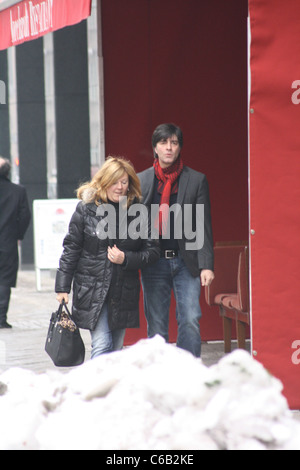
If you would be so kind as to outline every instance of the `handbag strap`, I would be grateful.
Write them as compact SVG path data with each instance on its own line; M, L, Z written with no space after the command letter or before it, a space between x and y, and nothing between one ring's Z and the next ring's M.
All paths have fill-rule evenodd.
M63 308L64 310L65 308L65 312L70 321L74 326L77 330L77 326L74 320L72 315L69 310L64 300L63 300L59 307L59 310L57 311L56 318L56 322L60 323L62 319Z
M62 315L63 311L64 308L66 312L69 317L72 321L74 321L72 317L72 315L69 310L67 306L67 305L64 300L63 300L61 304L60 303L59 308L57 312L56 317L58 320L59 321Z
M67 306L67 305L64 300L62 300L61 309L65 308L66 312L71 319L72 319L72 315L69 310Z

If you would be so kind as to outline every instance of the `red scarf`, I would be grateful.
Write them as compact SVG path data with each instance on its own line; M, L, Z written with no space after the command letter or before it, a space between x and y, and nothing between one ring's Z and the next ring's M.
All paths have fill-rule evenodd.
M167 229L169 213L170 198L171 194L176 194L178 191L178 180L181 173L183 169L183 163L180 157L169 167L164 169L160 166L158 158L156 158L153 165L155 170L155 174L158 180L158 191L161 195L160 207L162 206L159 212L159 231L160 235L167 233Z

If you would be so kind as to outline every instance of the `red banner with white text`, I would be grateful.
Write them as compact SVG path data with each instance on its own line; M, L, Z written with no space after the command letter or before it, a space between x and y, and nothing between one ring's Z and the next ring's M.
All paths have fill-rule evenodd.
M90 16L91 12L91 0L24 0L0 12L0 50L6 49L12 46L15 46L24 42L36 39L48 33L80 22Z
M300 23L300 0L250 0L251 44L250 156L250 205L252 301L252 328L253 354L270 372L281 380L284 386L284 393L292 409L300 409L300 322L299 309L300 265L300 133L299 129L300 115L300 43L299 39Z

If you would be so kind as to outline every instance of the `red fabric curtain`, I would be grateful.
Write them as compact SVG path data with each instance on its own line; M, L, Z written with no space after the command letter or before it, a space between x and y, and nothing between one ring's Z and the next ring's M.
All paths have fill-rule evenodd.
M206 174L209 181L215 242L248 239L248 165L247 92L247 20L248 6L246 0L211 0L207 2L196 0L101 0L101 11L103 38L106 155L122 155L131 160L137 171L142 171L153 164L151 138L154 128L164 122L174 122L182 128L184 136L182 155L185 164ZM223 338L222 323L217 307L207 307L203 292L201 298L203 317L200 322L203 341ZM141 305L141 329L127 331L130 342L146 335L145 320ZM170 339L175 340L177 336L174 302L171 309Z
M252 87L250 107L250 209L252 296L252 326L254 355L266 368L283 382L285 394L292 409L300 409L300 327L298 302L300 273L300 251L299 244L300 222L300 134L299 130L300 108L300 66L299 62L300 48L299 34L300 26L300 5L298 0L290 0L283 6L282 0L250 0L251 39L251 83Z
M50 32L78 23L89 16L91 12L91 0L33 0L29 1L22 1L0 12L0 51L30 40L36 39Z

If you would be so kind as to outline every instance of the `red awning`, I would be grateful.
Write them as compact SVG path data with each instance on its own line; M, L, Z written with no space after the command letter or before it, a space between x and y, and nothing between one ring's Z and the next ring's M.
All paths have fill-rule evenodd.
M0 0L0 31L0 51L30 40L36 39L50 32L63 28L63 27L73 25L87 18L91 13L91 0L30 0L16 1Z

